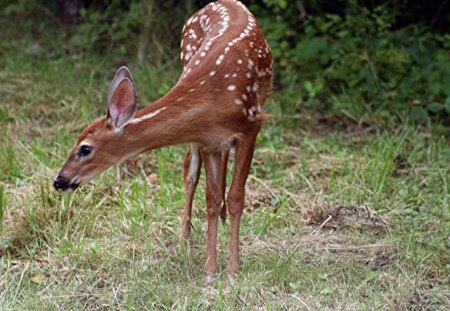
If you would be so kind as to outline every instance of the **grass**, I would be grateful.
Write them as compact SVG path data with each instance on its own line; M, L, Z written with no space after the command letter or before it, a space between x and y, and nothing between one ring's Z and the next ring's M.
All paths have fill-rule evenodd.
M106 90L118 64L113 57L86 53L63 54L58 47L63 39L36 38L25 35L24 39L10 38L1 43L0 76L0 171L0 310L205 309L285 309L324 310L426 309L443 310L450 304L450 166L450 152L448 130L432 123L425 127L415 127L406 123L390 129L352 127L340 128L319 125L303 116L292 120L279 112L284 93L277 93L266 105L272 117L261 132L247 189L246 207L241 228L242 274L234 285L226 281L226 262L229 238L228 224L219 227L219 273L213 285L204 285L206 213L202 177L195 202L192 245L180 243L181 217L184 195L181 175L184 146L165 148L142 155L114 168L73 194L59 194L52 189L52 181L79 133L90 122L103 114ZM177 65L159 68L147 63L138 65L130 56L129 63L134 74L141 103L149 102L163 93L177 78Z

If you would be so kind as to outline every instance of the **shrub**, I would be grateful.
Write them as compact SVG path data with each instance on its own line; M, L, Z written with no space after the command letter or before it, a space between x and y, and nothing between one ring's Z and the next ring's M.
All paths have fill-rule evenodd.
M313 109L325 115L341 115L359 122L387 122L408 116L416 122L425 122L429 116L434 120L447 120L450 112L450 81L450 60L448 49L450 42L450 34L434 32L430 27L420 23L408 24L412 18L402 13L405 9L403 1L380 2L373 7L355 0L339 1L340 7L332 7L330 2L324 1L317 4L300 1L263 0L267 7L253 6L266 30L276 61L277 87L281 94L284 111L289 113L302 112ZM412 11L419 15L415 9L421 4L410 4ZM269 14L270 9L276 14ZM440 23L448 23L448 19ZM420 5L428 8L427 4Z
M335 1L283 0L254 0L246 2L262 25L274 54L276 78L275 87L282 111L287 114L309 113L317 112L326 117L331 115L357 122L382 123L396 122L407 116L416 122L425 122L430 118L435 121L448 123L450 110L450 34L444 31L450 27L450 15L441 1L413 2L399 0L389 1L368 1L346 0ZM161 65L175 59L178 54L179 35L183 24L189 15L209 1L184 1L174 0L162 1L114 0L110 1L84 1L85 7L79 11L79 25L75 27L64 27L69 39L63 46L71 52L109 53L118 56L136 56L140 60L149 59L156 65ZM58 10L45 0L20 1L5 6L4 12L9 16L41 14L48 15L49 10Z

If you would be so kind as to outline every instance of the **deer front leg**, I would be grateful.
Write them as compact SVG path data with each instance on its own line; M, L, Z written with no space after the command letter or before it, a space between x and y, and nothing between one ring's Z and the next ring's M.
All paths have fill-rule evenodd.
M185 205L183 214L182 225L182 238L187 239L190 237L191 231L191 222L192 208L195 191L197 186L200 174L201 164L201 159L198 144L193 143L189 145L185 158L184 163L184 172L185 194Z
M218 216L219 216L223 199L223 182L222 173L223 175L222 163L223 159L220 152L210 152L202 151L201 155L203 159L206 173L206 200L208 219L207 246L207 260L205 266L205 270L207 279L211 279L215 275L217 268L217 228Z
M240 259L239 254L239 233L241 217L244 208L245 188L246 182L250 169L255 146L256 134L251 136L250 136L236 142L235 164L232 183L228 193L227 200L228 208L230 216L231 235L230 248L230 253L228 263L228 278L231 280L238 276L239 272Z

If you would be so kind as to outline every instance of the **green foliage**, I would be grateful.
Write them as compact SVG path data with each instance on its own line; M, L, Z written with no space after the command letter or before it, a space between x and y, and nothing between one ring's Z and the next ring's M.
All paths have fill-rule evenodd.
M399 0L386 2L347 0L334 1L280 0L254 0L246 3L257 17L266 34L274 55L276 75L275 83L276 97L281 98L281 110L288 115L317 112L324 117L337 116L360 123L394 124L408 116L413 122L424 123L429 119L440 122L448 123L450 106L450 35L444 31L450 20L445 12L433 11L437 3L412 3ZM60 25L67 37L60 52L80 53L93 52L103 54L110 50L115 57L126 61L137 57L141 61L147 59L159 66L177 57L180 31L183 24L190 14L205 4L205 1L163 1L113 0L107 4L103 2L85 2L85 6L79 13L79 25L65 29ZM4 13L10 18L27 17L27 25L33 31L33 18L39 20L53 13L52 20L57 20L58 11L54 4L45 0L11 2L5 6ZM31 44L28 48L33 54L42 50L39 45ZM423 12L431 12L433 20L426 20Z
M112 1L103 11L90 9L82 9L80 15L82 22L75 30L70 42L73 46L81 48L85 50L99 50L107 48L113 48L119 54L124 54L129 50L133 48L126 45L130 43L137 44L136 38L140 32L145 19L145 15L146 11L145 2L140 2L132 1L125 9L121 8L121 1Z
M284 110L289 113L314 109L326 115L344 115L360 122L386 122L408 114L416 122L424 122L430 117L435 120L448 119L448 109L445 108L450 97L450 60L448 51L449 35L434 33L425 25L415 24L402 28L395 29L400 8L395 1L383 3L371 9L356 1L344 1L345 14L319 12L322 14L307 14L301 2L293 1L286 5L282 2L266 0L265 3L277 13L273 17L259 7L253 6L265 29L276 60L277 86L285 104ZM292 84L297 85L296 90L300 89L300 96L294 97L292 92L282 92L292 88ZM298 15L298 11L305 12L304 18Z

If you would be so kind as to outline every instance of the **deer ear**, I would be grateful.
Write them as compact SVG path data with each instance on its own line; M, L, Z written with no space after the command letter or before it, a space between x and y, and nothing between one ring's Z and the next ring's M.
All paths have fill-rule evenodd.
M120 129L127 124L134 115L136 111L137 107L137 97L134 85L126 76L119 82L117 84L109 95L107 117L108 123L112 125L112 127L116 129Z
M108 92L108 105L115 90L118 86L121 81L125 78L128 78L131 82L134 88L135 84L130 71L126 66L121 66L117 71L110 85Z

